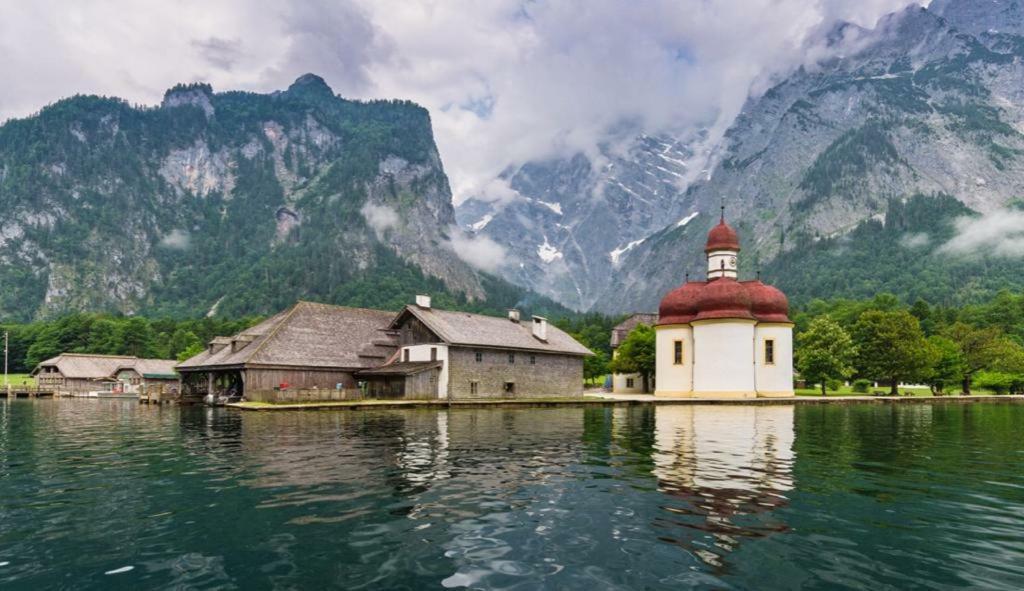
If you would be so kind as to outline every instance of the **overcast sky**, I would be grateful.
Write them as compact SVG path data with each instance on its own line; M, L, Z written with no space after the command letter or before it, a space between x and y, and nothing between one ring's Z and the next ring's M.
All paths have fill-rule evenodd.
M280 1L0 0L0 119L29 115L50 102L77 93L111 95L150 105L158 103L165 89L178 82L207 81L217 90L240 89L262 91L282 89L305 71L322 75L338 94L350 98L408 98L430 108L441 153L458 200L481 190L505 167L533 159L591 150L613 128L628 122L651 133L716 122L721 129L731 121L749 94L761 92L771 80L820 55L819 33L844 19L870 28L880 16L921 0L724 0L624 1L402 0Z

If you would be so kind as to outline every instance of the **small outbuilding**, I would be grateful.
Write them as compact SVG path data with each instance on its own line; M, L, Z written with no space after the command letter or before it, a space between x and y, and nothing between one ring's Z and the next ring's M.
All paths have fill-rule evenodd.
M179 387L179 376L175 370L177 360L137 359L135 361L118 365L110 377L114 380L120 391L130 393L154 392L158 391L168 395L176 395Z
M610 341L613 359L618 356L619 348L632 331L642 324L653 327L658 324L658 314L652 313L635 313L626 318L612 329ZM643 377L639 374L612 373L612 393L644 393Z

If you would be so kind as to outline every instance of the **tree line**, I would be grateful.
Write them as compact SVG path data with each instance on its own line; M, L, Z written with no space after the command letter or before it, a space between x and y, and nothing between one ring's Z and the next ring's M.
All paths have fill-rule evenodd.
M175 359L183 360L200 352L207 342L216 336L234 334L258 322L260 318L252 317L233 319L211 318L180 320L162 319L149 319L137 316L128 317L94 313L76 313L53 320L29 323L0 325L0 332L9 331L9 368L12 373L28 373L40 362L65 352L113 355L129 355L144 358Z
M828 389L837 390L842 382L852 379L854 391L867 393L874 383L884 383L892 395L897 395L900 383L925 383L935 395L956 392L969 394L977 388L1000 393L1024 393L1024 294L1002 291L985 303L960 307L934 306L921 299L908 307L893 295L883 294L868 300L815 300L792 314L795 325L794 365L800 379L819 388L824 396ZM655 333L652 327L640 325L620 345L616 358L606 365L609 371L640 374L646 384L655 371Z

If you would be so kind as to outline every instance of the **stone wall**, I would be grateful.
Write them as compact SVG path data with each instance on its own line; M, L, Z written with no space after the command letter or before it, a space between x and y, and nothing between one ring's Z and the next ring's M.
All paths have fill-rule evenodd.
M515 362L510 364L508 356L512 351L504 350L449 347L449 391L451 399L486 398L528 398L581 396L583 389L583 357L542 353L514 352ZM514 393L506 393L505 385L508 381L514 384ZM482 361L476 362L476 352L482 353ZM471 382L477 382L477 390L473 394ZM531 354L535 360L531 365Z

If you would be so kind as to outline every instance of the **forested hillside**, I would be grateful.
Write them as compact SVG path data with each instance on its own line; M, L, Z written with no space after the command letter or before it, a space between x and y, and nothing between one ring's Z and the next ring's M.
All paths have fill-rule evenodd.
M136 107L114 98L78 96L47 106L38 115L0 125L0 319L27 320L76 312L101 311L162 317L227 316L273 313L302 298L334 303L391 308L410 302L416 293L434 293L439 304L453 307L534 305L557 311L560 307L471 268L453 252L455 226L449 186L433 139L429 115L423 108L405 101L353 102L336 97L321 78L306 74L285 91L266 94L239 92L214 93L206 84L179 86L168 91L160 108Z

